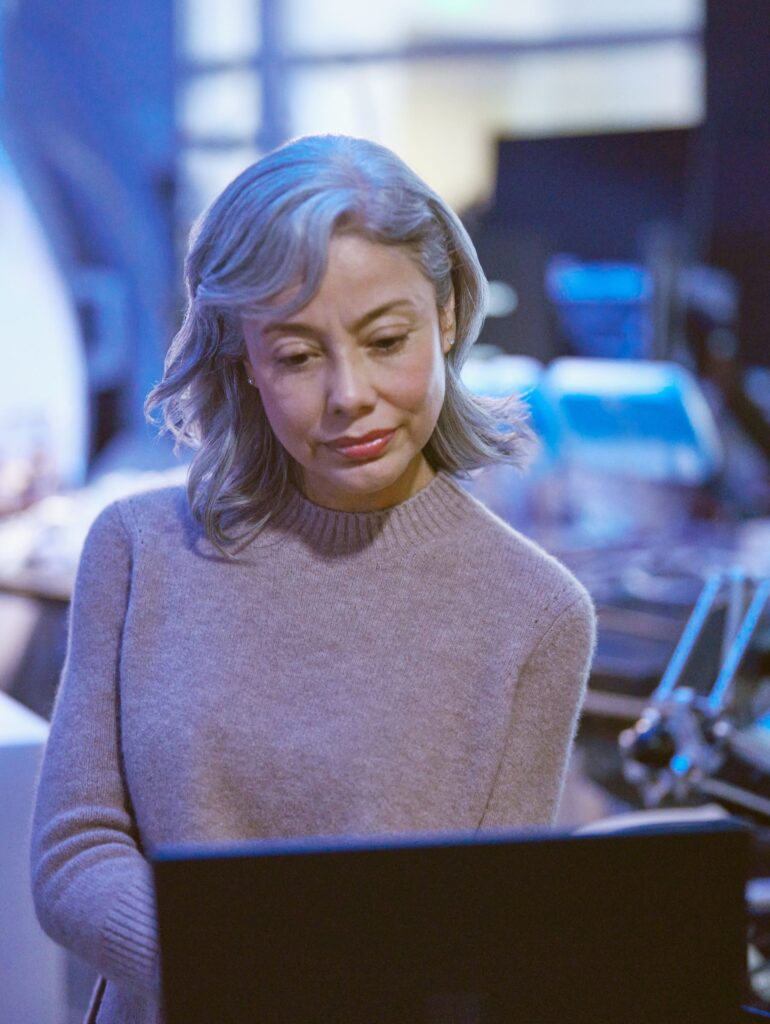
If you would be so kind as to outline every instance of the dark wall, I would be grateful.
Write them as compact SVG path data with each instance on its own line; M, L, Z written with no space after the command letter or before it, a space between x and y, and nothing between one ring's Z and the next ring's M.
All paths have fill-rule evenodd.
M735 274L741 287L739 335L745 361L770 365L770 0L708 0L705 42L707 76L706 95L707 112L699 180L702 237L705 253L713 262Z
M549 260L557 254L570 254L581 260L614 261L647 261L656 224L682 225L686 214L687 191L693 156L693 129L646 130L499 140L497 152L497 182L492 206L471 231L487 276L512 285L520 300L518 308L508 317L487 320L480 340L510 351L530 355L548 361L568 351L546 296L545 275Z

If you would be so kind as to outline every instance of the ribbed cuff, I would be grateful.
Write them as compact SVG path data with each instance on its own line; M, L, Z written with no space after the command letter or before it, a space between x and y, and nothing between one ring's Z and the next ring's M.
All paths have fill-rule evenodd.
M106 974L115 978L124 979L154 993L160 993L160 966L157 919L154 894L150 879L134 883L119 896L105 921L103 934Z

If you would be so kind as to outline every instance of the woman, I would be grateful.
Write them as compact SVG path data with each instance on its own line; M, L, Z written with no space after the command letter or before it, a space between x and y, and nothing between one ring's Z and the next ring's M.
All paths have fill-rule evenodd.
M521 461L528 438L517 403L483 400L466 393L457 376L480 327L486 285L471 243L456 216L396 156L374 143L342 137L307 137L285 146L243 172L208 209L194 229L186 265L189 310L168 355L165 376L149 398L179 442L195 447L187 491L171 488L118 501L101 513L86 541L73 600L70 642L39 789L33 836L34 893L41 922L53 937L96 966L107 981L96 1019L102 1024L159 1022L159 970L152 882L145 854L157 844L297 835L475 829L547 824L555 813L591 657L594 615L587 593L562 566L497 518L456 483L454 476L484 463Z

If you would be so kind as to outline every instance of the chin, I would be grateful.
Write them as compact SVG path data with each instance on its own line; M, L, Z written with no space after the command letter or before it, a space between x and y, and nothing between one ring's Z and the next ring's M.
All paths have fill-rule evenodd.
M348 498L357 503L369 496L373 498L392 489L399 490L399 485L411 465L392 467L383 456L383 459L342 467L339 472L333 474L315 475L306 481L305 492L310 499L343 510ZM391 495L383 507L400 502L410 495ZM410 489L407 481L403 481L405 490ZM356 508L350 511L363 511L367 509Z
M358 494L373 493L397 485L406 472L407 467L394 468L380 464L377 460L366 464L348 467L342 472L332 478L328 478L328 487L337 489L342 492L347 491ZM322 487L325 481L318 480Z

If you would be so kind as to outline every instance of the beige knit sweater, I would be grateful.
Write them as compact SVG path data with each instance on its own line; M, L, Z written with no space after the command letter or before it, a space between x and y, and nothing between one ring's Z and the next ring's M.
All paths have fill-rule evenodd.
M295 492L287 509L232 563L219 555L190 517L183 488L166 489L122 500L106 509L93 526L83 552L72 607L69 647L38 792L32 849L34 892L39 918L50 935L94 965L108 979L98 1024L159 1024L158 956L151 872L144 854L156 844L319 834L363 834L541 825L554 819L589 668L595 627L590 597L563 566L501 521L442 470L418 495L384 512L348 513L321 508Z

